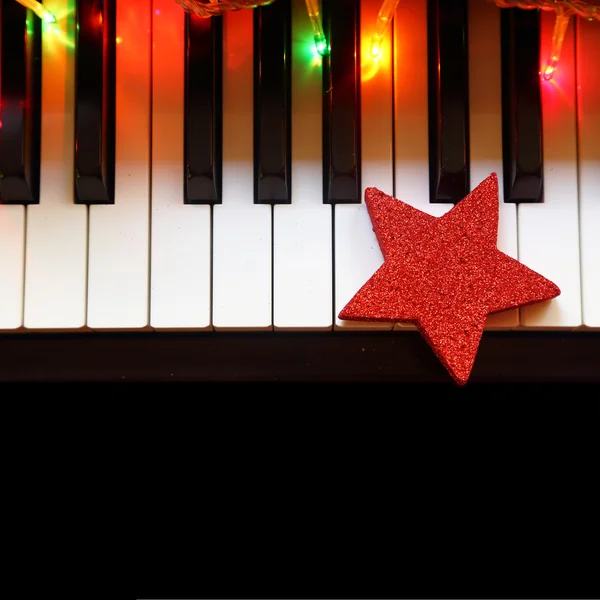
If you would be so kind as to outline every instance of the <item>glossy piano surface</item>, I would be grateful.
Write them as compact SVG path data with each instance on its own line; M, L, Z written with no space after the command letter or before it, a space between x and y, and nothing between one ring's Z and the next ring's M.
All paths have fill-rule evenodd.
M590 380L600 373L600 67L600 23L572 19L553 81L531 78L531 71L549 55L554 13L500 9L490 0L464 1L456 14L440 0L402 0L374 59L369 49L381 0L355 0L342 15L334 2L324 2L324 27L331 44L328 55L317 54L304 0L278 0L271 6L229 13L212 21L189 17L174 0L142 0L132 12L123 1L89 3L83 13L75 0L48 0L44 4L56 17L56 23L27 26L34 15L3 0L2 27L22 27L26 40L14 38L24 70L10 68L8 36L0 49L0 90L3 108L0 146L26 148L25 163L15 166L12 155L0 152L0 167L24 185L39 175L39 192L20 203L0 184L0 379L81 377L124 378L260 379L448 381L445 371L410 324L340 322L338 312L383 261L363 200L365 187L375 186L434 216L442 216L462 194L496 171L501 188L498 248L557 283L563 293L553 301L490 316L472 375L474 381L514 379Z

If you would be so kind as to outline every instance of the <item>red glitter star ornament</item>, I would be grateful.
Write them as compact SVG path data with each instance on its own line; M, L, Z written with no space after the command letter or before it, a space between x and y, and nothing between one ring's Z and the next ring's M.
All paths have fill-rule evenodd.
M458 385L466 384L470 375L488 314L553 298L561 293L555 284L498 249L497 244L499 204L497 175L493 173L442 217L431 216L374 188L366 188L365 201L385 262L360 289L339 313L341 320L404 322L413 323Z

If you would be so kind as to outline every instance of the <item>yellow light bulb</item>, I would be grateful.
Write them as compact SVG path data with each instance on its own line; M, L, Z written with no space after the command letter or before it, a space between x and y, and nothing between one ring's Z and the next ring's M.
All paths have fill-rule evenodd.
M399 0L384 0L382 5L379 11L374 33L372 39L370 52L372 57L376 57L379 56L381 49L381 42L393 18Z
M34 0L17 0L20 4L27 8L31 10L46 23L52 23L56 22L56 20L52 13L43 6L43 4Z
M373 39L370 52L373 58L377 58L379 55L381 51L380 45L379 44L379 40L377 40Z

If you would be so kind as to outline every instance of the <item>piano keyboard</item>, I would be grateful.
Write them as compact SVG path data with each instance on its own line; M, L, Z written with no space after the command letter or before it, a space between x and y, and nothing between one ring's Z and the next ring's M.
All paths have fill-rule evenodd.
M330 56L322 59L316 53L304 0L276 0L272 5L208 19L187 15L174 0L104 1L47 0L44 4L56 17L56 23L44 24L14 0L2 0L0 64L0 330L5 332L190 330L241 331L407 330L408 325L338 321L337 313L383 261L363 200L365 187L374 186L438 217L494 170L502 183L498 247L559 285L562 294L552 301L489 316L488 329L592 330L600 324L600 23L572 19L554 80L542 81L536 73L549 52L555 13L499 8L490 0L401 0L377 61L369 56L370 42L381 0L322 1L323 22L330 45Z

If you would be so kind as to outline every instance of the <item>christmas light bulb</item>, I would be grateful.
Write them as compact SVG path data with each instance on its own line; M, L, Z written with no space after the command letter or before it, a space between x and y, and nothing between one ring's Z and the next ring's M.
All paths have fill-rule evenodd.
M550 56L542 70L542 76L544 80L548 81L552 79L557 68L560 59L560 55L567 29L569 24L570 18L563 10L557 10L557 15L553 31L552 43Z
M34 0L17 0L20 4L27 8L31 10L46 23L52 23L57 22L55 18L49 10L44 7L41 3Z
M371 47L371 56L376 59L379 55L381 51L380 42L381 41L374 36L372 40Z
M315 43L317 51L318 52L320 56L325 56L329 53L329 48L325 39L323 38L315 38Z
M371 42L371 56L375 58L380 55L382 41L386 31L394 15L399 0L384 0L382 5L379 11L374 33Z
M600 21L600 0L493 0L499 8L512 8L544 10L550 10L555 11L557 15L554 27L550 55L540 72L540 76L547 81L552 79L557 69L565 35L569 24L570 17L576 16L589 21L596 20Z
M320 56L324 56L327 55L330 49L324 33L320 13L319 0L305 0L308 14L311 24L313 28L315 45Z

